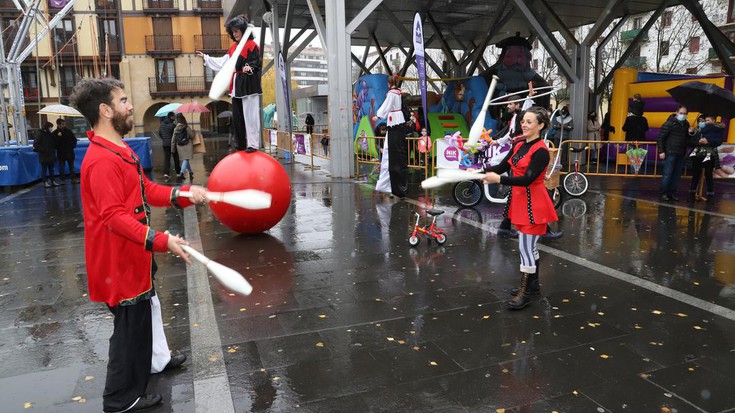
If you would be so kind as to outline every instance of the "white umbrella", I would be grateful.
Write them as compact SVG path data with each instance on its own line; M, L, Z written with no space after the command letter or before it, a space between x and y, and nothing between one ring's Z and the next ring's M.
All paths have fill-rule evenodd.
M75 109L69 106L60 104L53 105L49 105L45 107L38 111L39 114L53 115L63 117L84 117L81 113Z
M181 103L177 103L173 102L175 103L170 103L165 105L158 110L154 116L157 117L165 117L169 114L167 113L173 112L177 109L182 105Z

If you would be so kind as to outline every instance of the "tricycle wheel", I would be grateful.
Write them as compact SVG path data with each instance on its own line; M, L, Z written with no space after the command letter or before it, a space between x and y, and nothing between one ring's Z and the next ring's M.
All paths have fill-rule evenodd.
M445 234L441 233L435 235L437 236L435 237L436 241L439 245L443 245L446 241L447 239Z
M410 245L414 247L420 244L420 239L419 237L415 235L411 235L408 240L409 244Z

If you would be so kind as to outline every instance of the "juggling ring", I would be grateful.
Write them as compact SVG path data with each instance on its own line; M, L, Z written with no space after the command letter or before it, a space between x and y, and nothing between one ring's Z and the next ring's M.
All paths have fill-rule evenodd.
M494 106L505 105L509 103L522 102L529 98L522 98L508 101L503 101L502 98L506 98L508 96L506 95L500 97L492 99L487 106ZM557 88L531 97L530 98L535 98L550 95L556 92L561 89Z

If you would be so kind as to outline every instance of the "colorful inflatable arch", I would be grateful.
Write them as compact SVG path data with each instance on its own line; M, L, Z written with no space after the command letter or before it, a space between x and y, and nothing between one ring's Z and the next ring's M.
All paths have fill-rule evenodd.
M733 78L725 75L704 77L700 76L653 73L638 73L634 68L621 68L614 73L614 84L610 109L610 123L615 129L615 133L611 133L610 140L617 141L625 141L625 135L622 128L628 113L629 104L632 100L633 95L640 94L642 99L645 103L644 115L647 119L650 128L646 135L646 141L655 141L661 127L672 113L677 111L679 104L669 94L667 90L684 83L695 80L706 83L711 83L729 90L733 90ZM726 126L726 137L728 143L735 143L735 127L730 119L722 119ZM695 125L698 112L690 112L688 118L690 124Z

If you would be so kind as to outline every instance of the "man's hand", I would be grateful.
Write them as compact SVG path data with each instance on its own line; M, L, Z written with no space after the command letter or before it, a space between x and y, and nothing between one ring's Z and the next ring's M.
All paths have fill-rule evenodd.
M243 72L250 74L254 73L253 72L253 69L247 64L246 63L243 67Z
M181 247L181 245L189 245L189 242L177 235L173 235L166 231L165 233L169 236L167 245L167 249L173 254L182 258L187 264L191 265L192 263L189 258L189 256Z
M698 142L700 144L706 145L708 144L708 140L705 138L700 138Z
M203 204L209 202L206 191L206 188L196 185L191 185L189 190L192 194L191 201L197 204Z
M203 52L199 51L195 51L195 55L198 57L202 58L206 55Z

